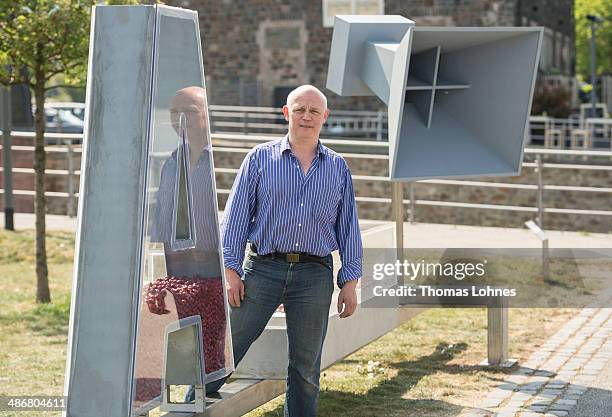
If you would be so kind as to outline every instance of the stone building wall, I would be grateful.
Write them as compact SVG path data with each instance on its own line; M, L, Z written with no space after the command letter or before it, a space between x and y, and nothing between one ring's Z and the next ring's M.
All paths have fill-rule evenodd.
M376 110L383 108L383 104L374 97L343 98L325 90L328 59L333 28L323 27L322 16L322 0L304 1L298 0L212 0L204 2L197 0L169 0L169 5L194 9L199 12L206 77L210 104L273 106L280 100L274 96L275 88L288 88L305 83L316 85L327 92L331 109ZM384 0L385 14L399 14L415 20L418 25L461 26L508 26L528 24L545 24L555 31L564 31L573 39L572 12L572 0ZM287 91L278 91L282 95Z

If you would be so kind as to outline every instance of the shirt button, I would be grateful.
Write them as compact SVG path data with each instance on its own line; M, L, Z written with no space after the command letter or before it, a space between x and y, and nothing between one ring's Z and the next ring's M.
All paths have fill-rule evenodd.
M300 203L300 206L303 206L303 203Z
M298 227L301 227L302 226L301 222L299 225L298 223Z
M298 245L299 247L298 243L295 243L296 248Z

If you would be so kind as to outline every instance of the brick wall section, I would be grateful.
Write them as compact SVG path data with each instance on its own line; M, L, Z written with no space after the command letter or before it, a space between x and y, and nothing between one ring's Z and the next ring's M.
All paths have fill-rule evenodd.
M329 98L329 107L333 109L359 109L376 110L384 108L383 103L372 97L341 98L325 89L332 28L325 28L322 24L322 0L305 1L299 0L212 0L204 2L197 0L170 0L166 4L193 9L199 11L205 70L210 104L274 106L274 88L294 86L307 82L322 88ZM455 26L508 26L521 25L525 22L533 22L567 34L573 39L573 0L385 0L385 13L403 15L416 21L418 25Z
M25 173L13 172L13 190L35 190L35 178L34 173ZM12 164L14 168L33 168L33 152L22 150L12 150ZM66 192L67 188L67 178L63 175L56 175L48 174L45 179L46 191ZM48 170L57 169L66 170L68 166L66 153L51 152L47 152L47 156L46 165ZM52 214L66 214L66 210L67 199L64 197L49 197L47 199L47 213ZM30 213L34 212L34 198L30 196L26 196L14 195L14 207L16 212L23 212ZM17 138L14 142L16 146L32 146L32 139L21 139ZM80 169L80 154L75 154L75 159L74 166L76 171ZM79 177L75 175L74 184L75 189L78 193L79 181ZM0 172L0 188L4 188L4 181L3 172ZM4 199L0 197L0 211L4 209ZM0 166L3 166L2 159L2 152L0 152Z

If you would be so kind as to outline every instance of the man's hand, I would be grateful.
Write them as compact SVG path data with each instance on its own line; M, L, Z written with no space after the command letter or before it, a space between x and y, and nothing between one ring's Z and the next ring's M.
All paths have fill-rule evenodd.
M359 280L353 280L345 283L340 292L338 298L338 303L337 305L338 313L340 313L340 318L345 318L351 316L357 308L357 300L356 287Z
M243 282L237 272L233 269L225 268L226 284L228 299L229 302L232 307L240 307L240 303L244 298L245 291Z

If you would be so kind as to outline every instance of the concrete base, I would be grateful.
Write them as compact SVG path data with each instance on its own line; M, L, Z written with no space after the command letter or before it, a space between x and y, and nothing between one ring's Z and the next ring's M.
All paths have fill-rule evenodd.
M509 368L513 367L514 365L518 363L518 359L507 359L499 363L492 363L487 359L484 360L478 364L479 366L488 367Z

